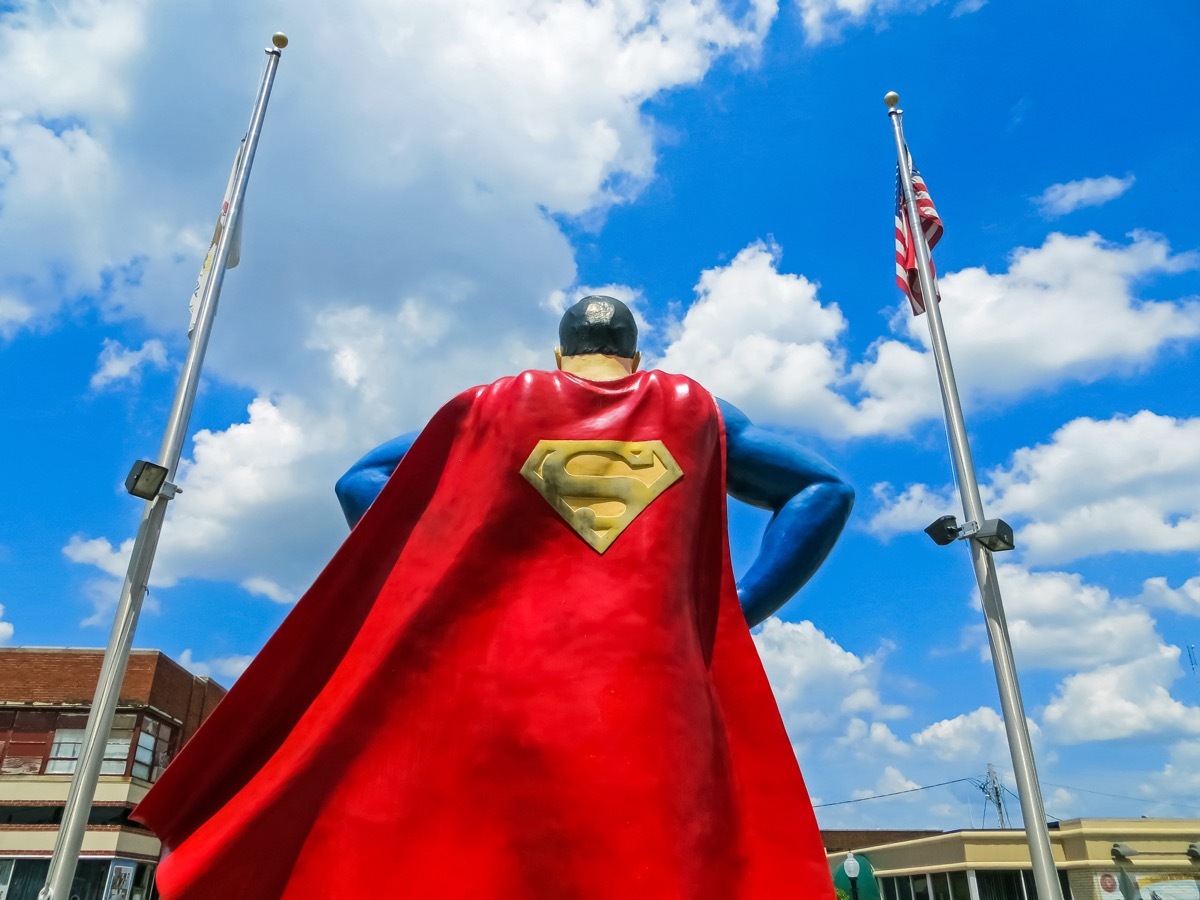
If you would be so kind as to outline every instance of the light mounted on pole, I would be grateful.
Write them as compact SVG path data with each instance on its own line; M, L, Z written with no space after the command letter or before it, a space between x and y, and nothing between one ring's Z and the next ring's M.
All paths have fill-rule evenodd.
M861 870L861 865L852 851L847 851L847 855L843 865L843 870L849 880L851 889L851 900L858 900L858 895L857 880Z
M169 471L166 467L144 460L138 460L133 466L125 481L125 487L128 493L143 500L152 500L161 495L169 499L178 493L183 490L167 481Z
M923 530L938 546L946 546L957 540L974 538L993 553L1011 550L1015 548L1013 529L1007 522L1001 519L986 519L981 526L976 526L974 522L969 522L959 527L956 517L951 514L940 517Z

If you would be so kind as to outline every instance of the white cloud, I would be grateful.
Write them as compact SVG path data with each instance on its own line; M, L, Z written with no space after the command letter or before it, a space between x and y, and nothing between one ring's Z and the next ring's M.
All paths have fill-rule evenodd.
M11 623L3 620L5 613L5 607L0 603L0 644L4 644L11 640L14 633L14 628Z
M860 657L842 648L809 622L789 623L773 617L766 620L754 639L793 743L801 745L835 739L843 729L842 722L853 718L890 719L905 716L908 712L904 707L886 703L881 699L880 682L887 647L868 657ZM876 737L886 745L886 735L880 733Z
M951 12L951 17L955 18L977 12L987 4L987 0L959 0Z
M919 13L939 0L800 0L799 8L807 43L814 44L835 40L848 28L862 25L868 21L881 21L885 15L906 12Z
M908 756L913 748L897 737L885 723L876 721L870 723L858 717L852 717L847 724L845 733L835 741L838 748L860 758L869 758L879 755L889 757Z
M1143 411L1131 417L1118 416L1108 420L1077 419L1061 427L1047 444L1016 451L1009 466L989 474L997 509L1003 514L1032 520L1020 532L1026 560L1039 562L1062 561L1112 551L1172 551L1200 548L1200 461L1194 451L1200 438L1200 419L1178 419Z
M1106 588L1085 582L1079 574L1066 572L1032 572L1011 563L997 568L1014 653L1020 672L1041 669L1068 671L1039 717L1044 730L1054 739L1067 744L1134 737L1157 737L1200 731L1200 708L1190 707L1170 695L1170 685L1180 676L1180 648L1165 643L1152 618L1140 601L1112 597ZM967 629L979 645L981 659L990 659L982 627ZM978 710L979 724L999 728L999 718L989 710ZM930 736L931 747L953 747L953 742L938 732ZM915 735L913 743L922 744L922 735Z
M1004 736L1004 722L993 708L980 707L972 712L939 721L912 735L912 743L944 762L964 762L978 765L980 761L994 760L998 757L1007 758L1007 745Z
M803 276L780 271L781 250L758 241L743 249L730 264L705 271L695 287L697 299L674 327L660 366L689 373L752 416L807 427L834 437L905 433L915 424L940 415L941 404L925 320L902 313L892 319L903 338L877 341L863 361L850 364L841 343L847 324L837 304L818 299L818 286ZM942 311L954 353L959 390L968 404L994 398L1008 399L1069 380L1088 381L1149 361L1167 343L1200 337L1200 301L1147 301L1134 296L1133 284L1143 276L1195 267L1196 254L1173 254L1162 238L1137 232L1126 245L1109 244L1093 234L1080 237L1052 234L1040 248L1016 250L1007 273L993 274L979 267L951 273L942 278Z
M194 659L192 650L188 648L181 652L178 658L181 665L197 676L213 678L223 685L227 687L242 674L253 660L253 656L247 655L232 655L204 660Z
M295 594L286 590L271 580L259 577L244 580L241 586L249 593L255 596L261 596L280 604L293 604L297 598Z
M164 578L189 577L236 581L250 592L281 603L291 602L309 583L346 533L332 490L338 471L331 471L331 450L342 447L345 437L345 423L337 417L315 416L295 399L283 398L277 404L258 398L249 407L249 420L219 432L203 430L195 434L193 458L183 463L177 480L184 492L173 501L164 528L156 571L160 565Z
M883 538L903 532L921 530L939 517L949 514L957 515L961 507L961 501L954 487L950 486L940 489L933 489L923 484L910 485L897 495L891 483L879 483L872 486L872 497L879 509L867 523L868 530Z
M83 582L81 596L91 605L91 613L80 621L81 627L110 628L113 622L116 608L122 592L127 563L132 540L126 542L119 551L113 551L106 541L83 542L73 536L72 541L64 551L74 561L94 564L103 568L104 575L87 579ZM152 583L152 589L144 596L142 610L146 613L159 613L161 608L153 590L159 583L156 578Z
M105 538L86 539L78 535L73 535L63 550L64 555L73 562L93 566L110 576L116 578L123 578L127 570L134 539L127 539L117 549Z
M718 395L745 409L752 416L759 415L772 419L801 419L824 431L845 433L852 408L831 387L844 379L845 365L838 341L847 324L837 304L823 305L817 298L817 286L802 276L778 272L780 248L757 241L741 251L728 266L705 270L695 288L697 298L681 321L672 330L672 340L658 363L662 369L692 374Z
M166 366L166 351L162 342L156 339L147 340L139 350L130 350L116 340L105 339L98 360L98 368L90 380L90 388L97 390L123 380L137 381L142 368L147 366L160 369Z
M1195 738L1186 738L1169 745L1168 760L1161 771L1151 774L1139 786L1138 793L1145 795L1147 800L1144 814L1172 817L1189 814L1193 816L1200 815L1200 741ZM1170 798L1165 802L1154 802L1152 798ZM1182 808L1191 805L1190 811Z
M0 295L0 338L10 338L24 325L34 317L34 311L31 306L12 296Z
M993 274L980 267L950 273L941 278L942 310L959 388L967 404L986 398L1010 398L1072 380L1087 381L1149 361L1164 344L1200 337L1200 303L1193 300L1178 302L1141 300L1132 292L1136 280L1155 273L1177 272L1197 266L1196 254L1173 254L1163 238L1135 232L1127 245L1108 243L1096 235L1074 236L1051 234L1040 248L1016 250L1006 273ZM855 424L856 433L897 433L940 410L933 364L928 349L919 354L907 343L889 340L877 346L874 357L856 366L853 374L865 395L859 405L863 420ZM927 348L930 339L924 318L904 315L899 319L910 341Z
M1058 564L1082 557L1116 551L1168 552L1200 549L1200 459L1193 449L1200 444L1200 418L1182 419L1142 411L1132 416L1119 416L1106 420L1079 418L1059 428L1047 443L1014 451L1010 464L987 473L981 488L989 514L1026 522L1017 529L1017 544L1024 562L1040 564ZM953 489L911 485L898 495L890 485L876 485L873 495L882 505L868 526L880 536L925 526L933 509L948 509ZM1181 611L1189 608L1184 595L1165 592L1161 586L1147 585L1147 600L1173 605Z
M798 5L807 44L818 44L838 39L850 28L871 24L878 28L883 27L888 17L901 14L916 14L938 4L941 0L800 0ZM959 0L950 12L952 18L977 12L986 5L987 0Z
M1145 580L1143 590L1136 601L1148 607L1165 608L1185 615L1200 616L1200 575L1187 580L1178 588L1171 588L1165 577L1156 577Z
M1019 670L1046 669L1077 670L1130 661L1159 651L1163 641L1150 615L1137 603L1111 597L1108 590L1098 585L1085 583L1079 574L1066 572L1032 572L1019 565L999 565L997 574L1002 593L1011 638ZM990 653L981 639L981 658L990 660Z
M56 307L62 300L88 292L101 293L105 277L122 280L114 247L122 235L112 217L119 193L118 178L106 147L78 124L56 131L43 123L1 115L0 121L0 179L0 242L6 247L5 260L0 266L0 289L10 296L3 306L4 319L24 324Z
M857 799L862 799L918 789L922 785L904 775L900 770L893 766L887 764L872 789L860 789L852 792L852 798Z
M971 712L936 722L911 736L913 745L941 761L959 763L964 770L969 766L980 768L989 761L1008 760L1010 757L1003 718L991 707L981 707ZM1032 736L1038 733L1037 724L1027 719L1027 725Z
M0 16L0 234L6 257L0 268L0 290L22 295L0 301L0 330L7 320L27 321L84 292L102 292L106 281L122 281L122 267L131 261L128 212L133 207L121 193L121 176L110 155L111 125L122 122L130 111L130 75L145 41L145 3L140 0L69 0L52 4L24 2Z
M1065 743L1106 740L1152 735L1158 737L1200 734L1200 707L1189 706L1170 696L1169 685L1181 675L1178 647L1159 645L1140 658L1129 662L1101 666L1093 670L1074 674L1064 680L1044 711L1042 719L1045 728L1056 740Z
M144 0L69 0L55 3L19 2L0 19L0 105L28 116L63 117L92 113L119 115L128 111L129 97L124 75L144 42Z
M1061 819L1077 817L1080 804L1078 796L1066 788L1056 787L1053 791L1044 796L1044 806L1048 816Z
M1067 214L1079 208L1102 205L1124 194L1135 183L1135 177L1130 174L1122 178L1107 175L1097 178L1086 178L1069 182L1054 184L1047 188L1035 201L1044 213L1051 216L1059 216Z

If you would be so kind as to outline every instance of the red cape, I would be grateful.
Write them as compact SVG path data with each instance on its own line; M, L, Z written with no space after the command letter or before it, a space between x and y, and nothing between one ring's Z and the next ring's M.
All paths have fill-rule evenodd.
M171 849L157 876L164 899L398 897L438 900L833 898L821 837L795 759L736 598L726 533L723 428L713 397L687 378L653 371L599 384L560 373L529 372L463 393L438 412L329 565L135 812ZM586 543L520 473L539 440L662 441L684 473L628 526L602 556Z

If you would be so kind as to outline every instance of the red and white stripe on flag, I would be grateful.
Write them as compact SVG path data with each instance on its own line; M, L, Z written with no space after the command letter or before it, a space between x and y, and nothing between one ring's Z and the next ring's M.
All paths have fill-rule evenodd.
M926 305L920 286L916 254L906 214L903 188L898 168L897 174L896 205L896 275L898 284L908 298L915 316L925 312ZM934 207L924 180L914 167L912 173L913 188L916 199L921 227L928 247L931 252L943 234L943 224ZM931 274L936 275L931 259Z

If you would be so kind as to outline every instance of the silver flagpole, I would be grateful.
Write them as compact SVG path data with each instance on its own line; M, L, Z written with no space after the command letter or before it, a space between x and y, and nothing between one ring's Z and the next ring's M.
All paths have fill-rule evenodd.
M138 462L126 483L130 492L147 500L137 535L89 714L88 722L44 887L39 891L38 900L68 900L70 893L126 668L168 502L180 490L171 483L180 459L220 293L234 229L231 224L237 223L280 55L289 40L278 32L267 50L267 63L258 89L226 219L229 227L224 228L217 245L212 271L202 295L195 323L156 465Z
M1002 709L1039 900L1062 900L1061 887L1054 863L1038 779L992 552L982 541L979 532L986 522L937 298L937 288L913 190L911 164L902 128L902 114L897 93L891 92L885 97L893 127L908 220L918 265L918 275L925 306L944 407L947 428L966 521L960 533L968 540L983 608Z

